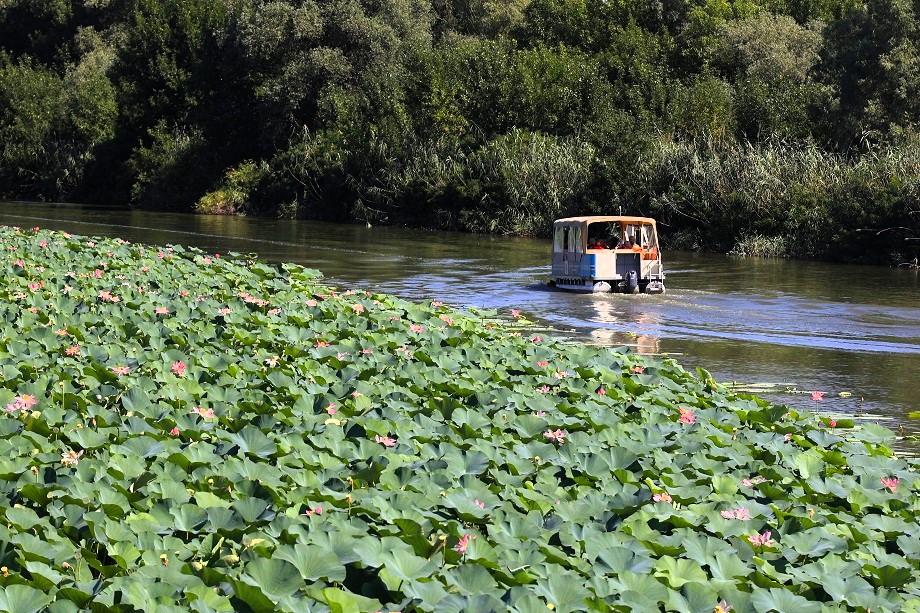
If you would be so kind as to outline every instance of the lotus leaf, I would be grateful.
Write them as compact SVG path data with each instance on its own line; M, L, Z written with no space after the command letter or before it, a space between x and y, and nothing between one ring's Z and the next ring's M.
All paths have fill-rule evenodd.
M829 429L824 421L718 385L705 370L691 376L675 362L549 339L536 342L525 321L506 325L494 312L415 304L382 294L323 286L320 274L289 263L278 266L241 255L210 257L192 248L154 247L47 231L0 228L0 266L9 271L0 287L0 447L0 490L9 502L0 521L1 599L7 610L237 610L428 611L641 610L712 611L722 598L738 612L856 609L909 610L920 598L918 464L891 451L892 432L864 422ZM681 409L694 412L694 423L680 422Z

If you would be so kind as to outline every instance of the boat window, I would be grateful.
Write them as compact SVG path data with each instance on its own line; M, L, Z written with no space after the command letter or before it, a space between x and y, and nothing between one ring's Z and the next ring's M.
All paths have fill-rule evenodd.
M564 228L561 226L557 226L554 230L554 243L553 248L554 252L560 252L564 250Z
M573 252L580 253L584 252L584 239L582 231L582 227L577 226L573 228L573 233L571 247Z
M569 251L569 239L570 241L569 232L569 227L564 227L563 230L562 247L563 251Z

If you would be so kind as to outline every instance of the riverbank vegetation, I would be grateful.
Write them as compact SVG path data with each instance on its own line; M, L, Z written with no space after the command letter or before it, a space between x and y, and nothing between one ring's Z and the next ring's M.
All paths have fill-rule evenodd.
M613 0L334 0L87 0L40 2L5 0L0 12L0 197L125 203L150 208L230 214L276 215L503 233L546 235L553 217L574 213L631 213L657 216L671 246L848 261L911 262L920 256L920 68L920 8L910 0L741 1L699 0L647 4Z
M294 265L271 266L247 257L3 227L0 231L0 323L0 492L0 610L19 613L78 611L491 611L714 611L905 611L920 608L920 477L916 461L899 458L888 448L894 434L882 427L800 413L724 388L701 370L695 377L675 364L617 350L560 343L487 312L458 312L436 301L423 305L361 290L332 291L313 272Z

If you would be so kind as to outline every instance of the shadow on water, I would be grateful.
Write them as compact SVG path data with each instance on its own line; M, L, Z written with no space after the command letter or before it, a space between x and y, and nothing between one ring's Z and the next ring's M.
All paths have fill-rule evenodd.
M920 434L920 420L907 420L907 412L920 410L920 396L914 384L920 379L920 274L915 270L781 260L732 258L724 255L665 252L668 293L663 296L636 296L573 294L546 287L550 242L541 240L297 221L147 212L100 206L57 204L1 203L0 224L50 227L80 234L118 236L135 242L188 244L212 252L253 252L270 261L294 261L320 270L336 284L371 288L416 300L438 299L456 305L504 310L519 309L528 317L570 338L601 345L626 345L642 353L671 355L687 368L704 367L721 381L779 384L767 397L799 408L815 409L809 394L783 391L827 391L819 408L833 413L868 414L909 434Z

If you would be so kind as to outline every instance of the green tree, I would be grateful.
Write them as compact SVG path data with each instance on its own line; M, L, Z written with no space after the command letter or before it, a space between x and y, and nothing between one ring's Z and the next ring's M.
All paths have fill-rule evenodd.
M728 79L734 81L737 125L742 137L751 140L778 135L806 137L812 132L807 108L818 91L810 75L817 61L822 40L819 23L803 26L790 17L763 12L748 18L726 23L722 29L717 64Z
M920 4L905 0L876 0L829 26L817 71L819 81L826 86L826 94L814 111L816 122L827 136L844 148L858 142L877 142L890 132L916 125L920 110Z

